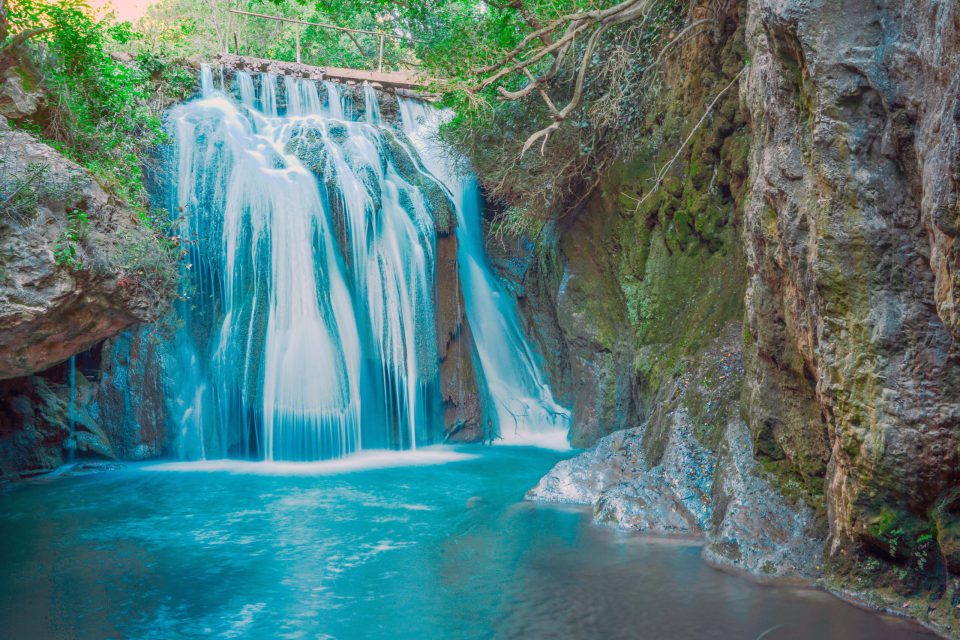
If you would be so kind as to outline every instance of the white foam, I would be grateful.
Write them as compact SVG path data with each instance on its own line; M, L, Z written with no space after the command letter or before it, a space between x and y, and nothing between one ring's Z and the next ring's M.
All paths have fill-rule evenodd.
M521 432L505 434L502 438L494 441L494 444L498 446L529 446L558 451L570 451L572 448L567 439L567 432L564 430L553 430L555 431L535 432Z
M331 475L366 470L413 466L422 466L444 464L474 459L477 455L460 452L444 445L404 451L384 450L375 450L363 451L340 459L310 462L249 461L226 459L184 462L173 462L148 465L142 468L147 471L178 472L223 472L235 474L303 476L316 475Z

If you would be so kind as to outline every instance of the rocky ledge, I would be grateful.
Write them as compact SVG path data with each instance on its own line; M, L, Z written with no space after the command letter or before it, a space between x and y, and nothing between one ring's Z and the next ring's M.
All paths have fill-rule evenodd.
M3 193L0 214L0 380L23 376L51 367L138 322L157 321L166 307L166 297L154 279L149 262L164 254L157 236L131 211L117 204L87 171L26 132L11 129L0 120L0 181Z
M648 535L705 539L704 557L713 563L729 566L760 576L817 577L824 544L823 525L809 506L798 500L787 500L764 476L756 463L749 431L738 412L738 390L744 379L738 328L735 322L689 371L679 377L671 401L639 427L613 433L601 439L592 449L557 464L527 495L530 500L590 505L596 523ZM703 413L690 410L694 402L706 408ZM719 416L730 416L722 425L713 424Z

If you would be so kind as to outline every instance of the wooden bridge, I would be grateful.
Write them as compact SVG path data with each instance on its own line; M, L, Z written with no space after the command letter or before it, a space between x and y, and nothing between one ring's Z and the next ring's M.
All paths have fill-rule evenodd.
M386 32L355 29L282 17L230 9L231 14L295 24L296 62L288 62L240 55L226 51L219 55L219 64L224 67L242 71L264 72L315 80L329 80L351 85L368 83L375 88L400 92L423 98L432 97L419 91L431 83L428 77L419 72L411 70L383 71L383 53L385 40L392 39L420 42L414 38ZM300 30L302 26L318 27L347 33L360 49L359 43L354 39L357 34L377 37L379 44L379 49L376 61L376 70L364 70L338 67L305 65L301 61ZM362 54L369 55L361 48Z
M403 92L416 92L419 97L424 97L422 93L415 90L421 89L428 84L428 80L419 73L411 71L371 71L334 67L305 65L301 63L289 62L229 54L221 54L218 58L219 64L224 67L241 71L266 72L278 75L283 75L315 80L329 80L351 85L367 83L375 88L399 90Z

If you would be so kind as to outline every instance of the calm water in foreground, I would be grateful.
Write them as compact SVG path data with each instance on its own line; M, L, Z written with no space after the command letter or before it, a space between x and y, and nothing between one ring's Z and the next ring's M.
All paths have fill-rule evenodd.
M500 447L433 450L398 459L394 453L357 463L317 465L300 471L243 464L197 466L144 466L80 477L65 477L18 485L0 494L0 638L132 638L155 639L192 638L548 638L753 639L776 627L763 638L886 639L929 637L920 627L863 611L817 591L765 586L709 568L701 560L698 546L642 540L592 526L585 512L523 503L523 494L558 458L559 454L539 449Z

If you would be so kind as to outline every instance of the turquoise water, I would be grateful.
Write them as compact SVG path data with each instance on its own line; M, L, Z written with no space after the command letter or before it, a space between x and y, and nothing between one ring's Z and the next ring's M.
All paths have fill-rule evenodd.
M563 454L524 447L462 448L367 456L358 462L320 463L306 467L248 463L142 466L84 476L67 476L10 487L0 495L0 638L313 638L671 638L755 638L774 627L764 638L919 638L928 635L916 626L857 609L818 591L760 585L707 567L699 558L699 546L643 540L592 526L585 512L524 503L522 494Z

